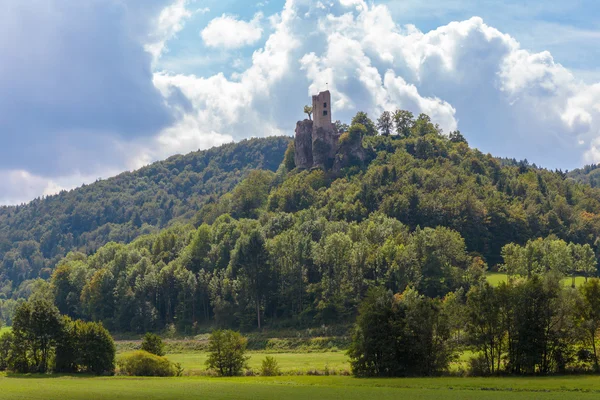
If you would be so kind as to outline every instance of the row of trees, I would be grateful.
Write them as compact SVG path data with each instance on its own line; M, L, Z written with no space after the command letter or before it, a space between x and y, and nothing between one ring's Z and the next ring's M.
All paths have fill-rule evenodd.
M543 275L533 275L529 278L518 278L494 287L486 282L472 287L464 297L461 291L447 296L442 300L426 298L411 288L396 296L384 289L372 289L361 306L352 345L349 352L354 374L361 376L377 376L436 375L447 371L451 360L456 358L459 349L472 348L476 353L470 361L470 373L475 375L516 374L545 374L589 370L600 371L596 341L600 330L600 280L593 278L577 289L564 286L554 273L550 272Z
M196 326L209 324L246 329L263 326L265 321L271 324L303 326L352 320L359 303L369 287L383 285L397 291L410 284L428 296L442 296L461 287L468 287L482 280L486 267L481 258L467 255L464 241L457 232L444 228L426 228L410 233L406 227L395 219L375 214L360 223L331 222L308 211L294 215L276 214L262 222L246 219L236 220L228 215L221 216L211 225L202 225L196 231L181 227L140 239L129 245L110 244L91 257L73 253L60 263L53 275L49 290L61 312L73 317L101 321L112 330L144 332L161 328L173 323L182 331L189 332Z
M115 344L110 334L101 324L93 322L86 322L79 320L74 321L68 317L61 316L57 308L49 302L44 300L35 300L29 302L25 302L18 306L13 318L12 330L0 336L0 370L8 369L15 372L26 373L45 373L49 371L73 373L82 372L98 374L113 374L115 367Z

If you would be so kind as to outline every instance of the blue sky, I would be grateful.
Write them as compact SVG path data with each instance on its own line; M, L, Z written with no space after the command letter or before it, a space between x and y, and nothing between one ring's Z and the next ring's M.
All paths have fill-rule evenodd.
M104 178L169 156L252 136L290 135L310 94L323 88L327 82L333 94L334 118L348 121L358 109L375 117L384 110L400 108L427 113L447 131L459 128L473 146L496 155L523 158L551 168L569 169L600 160L600 24L600 4L594 1L382 0L90 0L4 0L0 23L0 133L4 144L0 149L0 204L14 204Z

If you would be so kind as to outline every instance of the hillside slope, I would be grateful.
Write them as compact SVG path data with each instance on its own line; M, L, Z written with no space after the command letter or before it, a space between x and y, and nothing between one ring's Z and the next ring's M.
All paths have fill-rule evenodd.
M0 208L0 288L5 282L4 293L11 291L6 282L15 289L22 281L40 276L48 279L52 268L61 257L71 250L78 250L89 253L110 241L129 242L141 234L146 234L164 227L177 220L189 220L212 197L228 192L252 169L277 170L290 140L287 136L247 140L185 155L177 155L132 172L125 172L120 175L53 196L34 200L26 205Z
M383 286L397 294L409 286L430 297L442 297L455 290L458 296L482 280L487 266L493 267L505 262L503 247L510 243L522 244L536 240L524 262L536 268L546 268L542 253L552 245L573 253L585 244L597 251L597 239L600 233L600 190L573 181L559 171L554 172L521 163L503 161L470 148L458 131L443 136L426 116L420 116L402 136L368 136L364 127L351 126L349 132L362 132L352 138L345 134L339 140L360 140L370 157L365 160L355 158L341 171L315 169L299 171L289 156L277 172L253 171L231 191L203 206L196 216L200 226L180 225L139 238L129 245L108 244L90 256L75 253L60 262L52 278L55 300L62 313L104 322L105 326L118 331L145 331L175 324L183 333L197 332L200 326L216 325L247 329L259 326L304 327L349 321L369 288ZM563 273L575 274L578 262L567 263L566 253L553 258Z

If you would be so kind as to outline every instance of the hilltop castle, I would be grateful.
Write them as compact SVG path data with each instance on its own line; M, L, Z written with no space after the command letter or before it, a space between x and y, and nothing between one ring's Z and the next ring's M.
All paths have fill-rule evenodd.
M331 95L329 91L324 91L312 97L313 120L307 119L297 122L295 134L295 164L298 169L308 169L315 168L330 169L333 165L338 145L339 135L332 121L331 104Z

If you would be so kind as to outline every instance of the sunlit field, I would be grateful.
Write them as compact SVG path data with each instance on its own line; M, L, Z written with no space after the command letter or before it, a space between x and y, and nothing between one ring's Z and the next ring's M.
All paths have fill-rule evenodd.
M260 369L262 361L268 355L274 357L277 361L282 373L291 374L295 372L300 373L310 373L315 370L321 373L328 371L338 374L351 371L349 361L344 351L338 351L335 352L278 353L274 354L259 352L253 352L249 353L248 367L252 370L257 371ZM190 353L168 354L166 356L170 361L180 363L184 369L184 373L195 375L207 369L205 363L209 353L201 353Z
M229 378L194 377L172 378L135 378L113 377L102 378L80 377L24 377L0 377L0 395L3 400L22 399L66 400L79 399L214 399L339 399L414 399L421 400L446 399L596 399L600 394L600 377L585 376L569 377L520 378L439 378L379 379L363 379L341 376L287 376L272 378L251 377Z
M493 285L497 285L502 282L506 282L508 278L507 274L498 272L491 272L486 275L487 282ZM575 284L577 287L581 285L585 282L585 277L577 276L575 279ZM564 278L562 282L563 282L564 286L572 286L572 278L568 277L569 278Z

